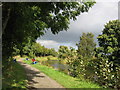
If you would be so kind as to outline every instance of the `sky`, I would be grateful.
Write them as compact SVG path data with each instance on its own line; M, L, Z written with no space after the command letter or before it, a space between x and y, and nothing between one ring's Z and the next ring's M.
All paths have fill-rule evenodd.
M50 30L47 31L44 36L41 37L36 40L36 42L40 43L40 44L45 46L47 48L54 48L56 50L60 49L59 48L59 46L64 45L70 47L70 46L76 49L77 49L76 43L78 43L83 32L87 33L88 32L92 32L94 35L94 39L97 44L97 36L102 33L103 28L104 30L104 25L110 21L110 20L114 20L118 19L118 1L120 0L95 0L96 2L96 4L91 8L90 8L88 12L83 13L79 16L78 16L76 21L72 21L71 19L69 27L70 28L66 31L62 31L57 34L58 35L53 35Z

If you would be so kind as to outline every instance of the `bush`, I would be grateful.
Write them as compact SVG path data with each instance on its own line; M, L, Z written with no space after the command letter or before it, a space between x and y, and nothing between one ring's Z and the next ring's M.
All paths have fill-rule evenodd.
M96 53L96 57L99 59L99 63L98 61L97 66L95 65L96 72L98 76L99 79L98 82L99 83L105 87L115 88L120 89L120 83L119 85L120 81L120 21L119 20L115 20L111 21L108 21L110 22L106 24L105 27L102 32L104 32L96 38L98 38L99 46L101 46L95 49Z
M110 87L111 88L115 88L119 89L120 87L120 83L119 85L120 79L120 66L118 66L114 67L114 63L112 61L110 62L109 63L107 59L100 60L99 58L99 62L93 62L94 64L94 69L96 74L98 78L96 81L98 83L101 85L102 85L106 88Z
M51 60L50 57L47 57L47 60Z

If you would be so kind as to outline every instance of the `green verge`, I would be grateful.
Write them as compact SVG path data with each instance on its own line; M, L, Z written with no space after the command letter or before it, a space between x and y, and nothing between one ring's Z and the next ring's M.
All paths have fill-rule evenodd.
M56 57L50 56L47 56L43 57L36 57L35 59L40 62L45 61L49 60L47 59L52 60L58 60L58 58Z
M48 59L51 60L58 60L58 57L48 56L44 56L46 57L40 56L42 57L35 57L35 60L40 61L38 62L47 61ZM22 57L19 56L14 57L17 59L20 59ZM24 55L22 58L28 58L28 56Z
M26 85L27 87L27 77L24 69L19 63L15 62L13 62L12 65L12 70L8 72L7 73L11 76L7 78L5 76L5 79L3 75L3 81L2 84L3 82L2 86L3 90L9 89L16 90L27 90Z
M29 61L23 60L25 63L29 64L33 67L34 67L38 69L42 72L49 76L51 78L55 80L64 87L67 88L103 88L98 85L94 83L88 81L82 80L75 78L72 77L63 73L63 72L58 71L52 68L39 64L40 63L34 64L30 64L32 63L30 59Z

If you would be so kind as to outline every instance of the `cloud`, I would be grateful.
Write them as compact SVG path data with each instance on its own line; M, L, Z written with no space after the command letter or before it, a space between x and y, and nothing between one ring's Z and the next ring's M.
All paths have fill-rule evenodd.
M119 2L119 0L94 0L97 2Z
M85 32L97 32L97 33L101 32L101 31L103 28L105 23L109 21L110 20L114 20L118 18L118 10L117 3L109 3L111 2L107 3L99 2L97 3L90 9L88 13L83 13L83 14L79 16L78 20L74 22L72 20L71 22L70 29L72 33Z
M75 45L72 43L59 43L55 41L51 40L43 40L37 39L36 42L41 44L42 45L43 45L47 48L53 48L57 51L59 48L59 46L63 45L64 46L68 46L69 47L74 46L75 49L77 49L76 45Z
M53 35L49 29L44 36L40 38L39 39L42 44L48 47L52 47L53 48L58 49L59 44L60 45L63 45L70 46L70 45L76 48L76 45L75 45L79 40L79 39L82 34L82 32L92 32L95 36L95 38L94 38L97 43L97 36L101 33L103 29L105 24L111 20L119 19L118 18L118 2L104 2L103 0L100 2L97 0L98 2L90 9L88 13L84 13L80 15L76 21L73 21L71 20L68 31L64 31L60 32L56 35Z
M58 49L58 47L59 43L55 41L51 40L41 40L37 39L36 42L41 44L42 45L43 45L47 48L53 48Z

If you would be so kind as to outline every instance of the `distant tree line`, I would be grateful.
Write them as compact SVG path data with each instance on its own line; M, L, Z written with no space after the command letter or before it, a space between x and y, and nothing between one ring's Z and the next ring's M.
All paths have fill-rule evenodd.
M57 56L57 53L54 48L49 49L47 48L46 48L40 44L35 42L35 43L30 44L30 43L25 45L22 50L22 53L20 53L20 50L16 48L15 49L14 55L21 55L21 56L25 55L31 57L29 58L33 58L43 56L51 56L49 55L53 56Z

